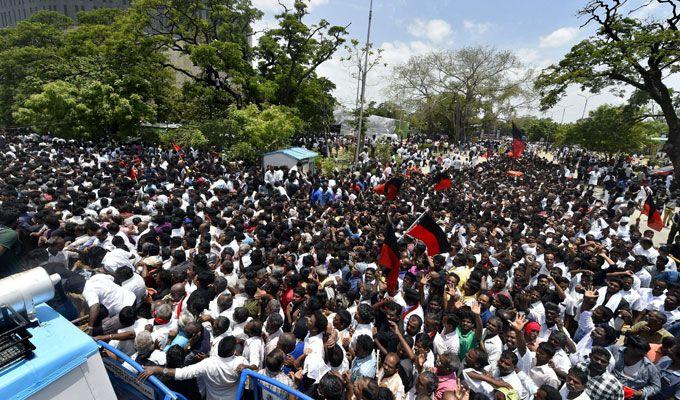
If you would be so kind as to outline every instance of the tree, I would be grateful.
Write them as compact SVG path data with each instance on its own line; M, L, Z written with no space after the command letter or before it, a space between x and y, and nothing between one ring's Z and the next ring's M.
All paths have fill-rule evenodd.
M654 129L651 121L640 121L637 115L627 106L602 105L589 113L588 117L568 126L564 131L560 140L561 144L576 144L588 149L612 155L616 153L641 150L649 141Z
M374 49L373 47L373 43L369 43L368 46L360 46L360 42L356 39L352 39L349 45L345 45L345 55L341 59L348 67L351 76L356 82L355 110L359 108L361 84L361 79L363 75L364 64L366 59L366 51L368 51L368 56L367 73L379 65L387 66L387 64L382 62L382 54L384 50L382 48Z
M536 141L543 140L551 142L555 140L555 139L559 124L548 118L524 117L526 118L519 118L515 119L516 123L526 132L530 141ZM508 133L512 127L508 125Z
M312 132L326 129L331 125L333 106L335 102L329 92L336 87L328 80L317 76L316 71L319 66L330 59L343 44L347 33L346 27L332 25L327 21L322 19L317 24L308 25L303 22L303 18L308 15L308 6L304 1L296 0L292 9L282 4L283 11L275 17L279 20L277 28L267 30L261 38L255 51L259 60L257 67L260 75L272 91L267 99L272 104L298 108L301 117L306 123L306 130Z
M626 0L591 0L578 14L586 20L583 26L594 25L598 28L596 34L574 46L559 63L544 70L536 81L536 88L540 91L542 108L546 109L556 104L564 95L567 88L572 85L579 85L582 90L598 93L608 87L622 92L624 88L631 88L646 93L651 100L660 106L663 117L668 127L668 139L664 148L675 168L680 171L680 121L674 105L673 93L664 81L667 76L680 70L680 33L677 26L680 21L680 8L675 0L656 0L659 6L666 10L666 15L660 19L650 18L642 21L625 11ZM649 0L643 7L651 4L653 0ZM610 135L619 134L611 130Z
M366 109L366 114L395 119L403 118L405 114L405 110L401 106L394 102L390 101L386 101L378 104L372 100L368 105Z
M64 81L56 81L46 84L41 92L30 96L12 115L18 123L32 126L37 131L43 133L52 133L62 137L77 138L99 138L114 134L126 136L134 132L140 121L153 115L153 111L150 105L145 103L139 95L133 94L127 97L122 97L112 86L91 80L80 86Z
M255 162L258 156L266 152L276 150L288 145L294 134L303 128L303 123L293 110L284 106L270 106L261 111L254 104L242 109L237 109L233 107L230 111L230 119L234 121L233 127L238 128L224 145L230 159L241 159L251 162Z
M171 76L167 71L158 69L155 64L166 56L153 50L146 38L129 29L125 22L115 16L121 12L101 9L78 14L78 21L74 21L59 13L42 11L12 28L0 30L0 105L3 111L0 122L5 126L29 125L40 132L48 132L71 137L94 137L131 134L141 120L150 120L173 113L170 99L172 92Z
M434 52L426 55L413 57L406 63L394 68L391 86L391 90L395 98L405 99L424 111L427 118L428 132L434 133L435 123L434 116L438 110L440 101L447 103L445 107L453 137L460 140L466 139L474 120L484 114L491 115L495 118L513 102L519 101L512 110L517 106L526 102L525 98L531 93L528 86L533 72L529 70L525 71L522 64L513 53L480 46L463 48L455 51Z
M263 15L260 11L252 7L250 0L216 0L207 2L203 0L140 0L134 2L128 16L129 23L137 32L145 32L154 43L154 48L174 54L178 58L191 61L189 66L182 62L161 61L160 66L170 68L192 81L225 93L230 103L241 107L260 97L258 80L252 67L254 54L250 41L253 35L252 24Z

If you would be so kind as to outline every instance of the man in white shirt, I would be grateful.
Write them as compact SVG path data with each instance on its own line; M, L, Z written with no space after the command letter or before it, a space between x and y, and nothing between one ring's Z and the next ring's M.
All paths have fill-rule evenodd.
M539 344L536 354L535 363L536 363L531 369L528 375L537 387L541 387L542 385L547 384L555 388L559 388L561 383L555 371L550 367L549 362L553 357L555 353L555 348L547 342L544 342Z
M135 302L136 298L134 293L116 284L112 276L104 274L96 274L89 279L85 283L83 291L83 296L89 307L89 325L95 335L102 333L102 322L105 318L116 317L122 308L126 306L133 306Z
M277 313L269 315L265 324L266 339L265 350L265 355L269 354L277 347L278 341L283 332L282 328L284 321L280 314Z
M242 356L235 356L234 353L236 345L236 339L232 336L227 336L221 340L218 346L218 355L209 357L195 364L182 368L177 369L158 367L145 367L144 373L140 374L140 379L145 379L149 376L154 375L161 375L174 378L176 380L183 380L201 377L205 385L205 396L206 400L219 400L236 398L240 373L247 363L247 360Z
M656 264L656 260L660 253L653 247L653 243L651 239L645 238L641 238L639 243L634 246L632 252L636 255L640 255L645 256L648 260L650 264Z
M147 288L144 279L138 274L133 272L131 268L125 265L124 267L118 268L114 274L116 282L119 282L122 287L129 290L135 294L137 304L141 303L147 295Z
M257 320L252 320L247 323L244 332L248 337L245 341L243 349L243 355L247 360L247 364L257 371L263 367L265 354L264 345L262 338L262 323Z
M505 387L516 390L520 399L526 399L529 394L524 385L524 384L515 371L518 359L514 352L507 350L502 353L497 366L494 371L493 376L486 375L470 369L465 371L463 376L469 388L476 393L483 393L489 397L493 397L493 389L501 387Z

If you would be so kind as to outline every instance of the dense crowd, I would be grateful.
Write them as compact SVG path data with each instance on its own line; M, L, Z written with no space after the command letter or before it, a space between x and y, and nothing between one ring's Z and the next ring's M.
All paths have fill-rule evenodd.
M95 339L107 342L146 367L142 377L155 375L188 399L234 399L241 370L249 368L318 399L437 399L680 399L680 279L677 269L680 247L671 178L656 177L648 167L632 157L606 158L570 147L549 152L531 144L517 161L504 154L507 143L491 141L463 146L403 141L393 145L392 161L383 165L364 152L359 170L326 173L301 167L265 168L223 162L216 153L130 144L73 142L30 135L0 136L0 273L3 277L38 265L63 278L50 305L71 320L86 315L87 330ZM450 252L429 256L424 244L403 233L424 213L433 218L449 238ZM395 225L401 267L397 288L389 291L385 281L388 271L377 263L388 222ZM646 216L636 216L647 200L653 198L671 232L667 238L646 227ZM405 181L393 202L371 189L397 175ZM451 189L435 191L432 180L444 172L453 180ZM341 138L323 145L330 157L344 149Z

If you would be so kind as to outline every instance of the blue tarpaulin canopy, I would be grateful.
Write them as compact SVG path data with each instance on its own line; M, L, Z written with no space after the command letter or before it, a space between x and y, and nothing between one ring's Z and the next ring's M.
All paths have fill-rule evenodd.
M306 160L317 157L318 153L312 151L305 148L299 147L294 147L286 149L278 150L265 154L265 157L270 155L279 154L283 153L300 161Z

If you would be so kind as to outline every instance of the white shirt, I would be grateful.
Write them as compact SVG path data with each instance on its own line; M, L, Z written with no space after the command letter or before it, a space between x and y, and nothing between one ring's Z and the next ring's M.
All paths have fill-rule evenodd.
M450 332L451 333L445 334L437 333L433 341L434 350L437 355L440 355L447 352L451 352L455 354L459 353L460 345L460 341L457 334L455 329Z
M658 296L654 296L651 288L641 288L639 290L641 295L641 299L644 309L649 310L658 310L664 304L666 296L665 291L662 295Z
M647 257L651 264L656 264L656 260L659 255L658 251L653 247L648 248L650 249L645 250L639 243L634 246L634 247L632 251L634 255L641 255Z
M355 331L351 341L351 348L354 348L357 338L362 335L366 335L372 338L373 338L373 325L369 323L370 324L358 324Z
M154 325L151 335L154 340L159 342L160 348L164 348L168 343L169 332L172 330L177 329L177 323L174 319L168 322L168 323L160 325Z
M496 365L500 358L502 352L503 346L502 342L499 336L495 335L494 337L488 338L483 341L484 345L484 348L488 355L488 359L489 365ZM486 332L483 333L486 334Z
M116 316L123 307L134 305L136 298L135 294L129 290L122 287L116 284L112 276L104 274L96 274L86 281L83 291L83 295L89 307L99 303L108 309L109 316Z
M540 366L534 366L530 371L528 375L532 379L536 386L540 387L545 384L548 384L553 387L556 388L560 386L560 381L553 369L547 364Z
M180 380L184 380L198 377L202 377L205 384L206 400L216 400L231 399L236 397L240 375L237 371L238 366L248 363L243 356L233 356L226 358L222 358L218 356L211 356L195 364L175 370L175 379Z
M110 345L120 350L129 356L133 355L136 351L134 347L134 337L126 340L113 340L109 342ZM133 332L138 333L144 330L149 323L149 321L145 319L137 319L134 324L128 327L118 329L117 333Z
M132 254L122 249L116 248L107 252L102 260L102 266L109 272L115 272L118 268L126 266L134 270L133 259L131 258Z
M323 337L323 333L313 336L308 335L304 340L304 345L305 353L309 348L312 354L316 354L321 356L323 359L324 350Z
M281 328L278 330L271 335L267 335L266 343L264 348L265 352L265 355L268 355L271 351L275 350L278 344L279 339L283 333L282 329Z
M263 367L264 361L264 344L261 337L249 337L244 344L243 355L248 361L248 365L255 365L259 369Z
M134 293L138 302L142 301L145 297L147 292L147 287L145 286L145 282L143 278L137 273L133 273L133 276L129 279L121 283L122 287L129 290Z
M563 400L567 400L568 398L569 391L565 383L560 390L560 394ZM585 389L580 395L572 399L573 400L591 400L591 398L586 394Z

